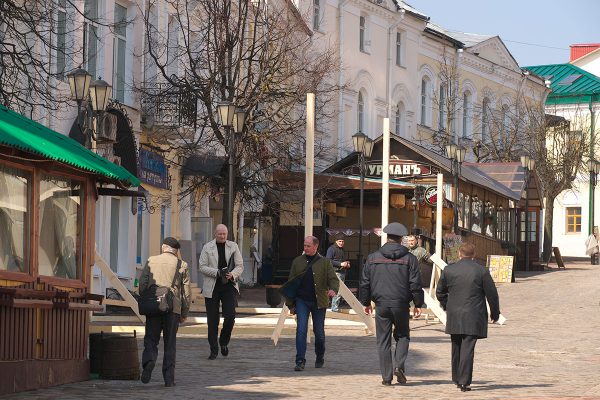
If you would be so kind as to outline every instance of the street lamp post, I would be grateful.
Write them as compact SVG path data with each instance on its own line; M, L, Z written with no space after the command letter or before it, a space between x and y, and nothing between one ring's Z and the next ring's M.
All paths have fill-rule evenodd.
M458 233L458 201L459 181L460 167L464 159L466 153L466 149L455 144L451 143L446 145L446 156L450 159L451 163L451 172L453 176L453 205L454 203L453 212L453 233Z
M92 149L95 149L96 133L94 129L94 124L89 122L89 120L82 111L82 105L84 101L88 103L92 110L97 115L106 111L112 92L112 86L100 78L92 82L92 77L85 69L77 68L67 75L71 94L71 98L77 102L78 110L77 122L81 131L85 136L89 136Z
M529 271L529 259L530 239L529 216L528 203L529 197L528 193L530 176L530 171L535 167L535 161L526 154L520 156L522 166L525 171L525 271Z
M370 158L373 148L373 141L361 131L352 136L353 141L354 151L358 153L359 157L360 181L359 219L359 237L358 250L359 280L362 272L362 247L363 225L363 214L364 192L364 182L366 171L366 164L365 162L366 158Z
M228 101L222 101L217 106L221 124L225 130L226 139L228 143L228 179L227 204L224 208L224 224L228 229L228 239L233 241L233 220L234 198L234 183L235 179L234 172L235 134L242 133L245 121L245 113L243 109L237 107L232 103Z
M416 192L416 188L415 187L415 192L412 199L411 200L411 204L413 208L413 226L411 234L416 234L417 230L417 208L418 200Z
M589 235L594 235L595 217L595 209L594 205L595 201L595 189L598 182L597 175L600 171L600 163L594 159L589 159L587 164L590 175L590 188L591 192L589 197L590 201L589 211L590 209ZM595 265L595 254L591 254L591 263Z

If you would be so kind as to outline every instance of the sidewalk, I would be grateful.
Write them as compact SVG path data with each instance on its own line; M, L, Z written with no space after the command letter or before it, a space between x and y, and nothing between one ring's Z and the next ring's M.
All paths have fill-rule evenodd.
M517 273L517 283L498 285L502 312L508 320L505 326L491 325L488 339L479 341L476 351L473 391L461 394L450 382L450 344L441 324L426 324L420 320L412 323L411 349L407 363L408 385L382 387L374 336L365 336L364 330L335 326L327 328L327 348L325 369L313 369L314 353L309 345L306 371L293 372L295 348L293 334L285 335L275 348L267 335L246 333L244 329L236 329L230 347L230 357L207 361L208 347L205 335L182 335L178 337L177 368L177 387L168 389L163 386L160 361L156 366L152 380L147 386L135 381L111 381L95 380L9 396L5 399L70 399L143 398L148 400L170 398L187 399L262 399L300 398L311 399L344 398L362 399L387 398L410 399L556 399L563 398L600 399L600 312L599 295L600 267L582 263L569 263L566 270L552 270L541 272ZM243 301L253 302L251 294L242 294ZM140 356L143 344L139 338Z

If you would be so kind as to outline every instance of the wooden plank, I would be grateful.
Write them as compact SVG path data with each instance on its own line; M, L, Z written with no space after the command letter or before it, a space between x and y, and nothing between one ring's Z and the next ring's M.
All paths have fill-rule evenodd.
M123 284L118 278L116 274L112 271L104 259L95 251L95 259L96 265L98 265L103 273L108 277L110 282L114 288L118 291L121 296L129 305L129 306L134 312L140 321L145 323L145 317L139 314L139 311L137 302L135 299Z
M558 267L559 268L561 268L566 269L562 256L558 247L552 247L553 253L555 257Z
M365 313L363 306L354 295L348 288L343 281L340 280L339 293L341 296L351 307L360 318L367 328L374 335L376 331L375 324L373 318Z
M289 314L289 309L284 303L279 317L271 338L273 340L275 347L277 344L280 336L283 329L284 325L286 319Z

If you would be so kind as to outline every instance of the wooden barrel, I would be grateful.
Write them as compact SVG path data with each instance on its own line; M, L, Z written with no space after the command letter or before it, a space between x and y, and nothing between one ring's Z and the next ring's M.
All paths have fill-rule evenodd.
M109 334L103 333L90 335L90 372L99 374L100 378L104 379L123 380L138 380L140 376L140 368L136 335L134 331L134 335L115 334L113 333Z

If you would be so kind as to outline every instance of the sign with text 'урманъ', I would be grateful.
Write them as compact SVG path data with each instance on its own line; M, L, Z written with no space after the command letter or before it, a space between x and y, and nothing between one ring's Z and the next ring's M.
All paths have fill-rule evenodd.
M492 255L487 255L487 267L495 283L510 283L512 279L514 256Z
M432 165L426 164L411 160L402 160L391 157L389 161L389 178L398 180L407 178L429 176L437 172ZM371 161L367 163L367 167L366 176L368 177L381 178L383 173L383 165L381 160L377 161Z

